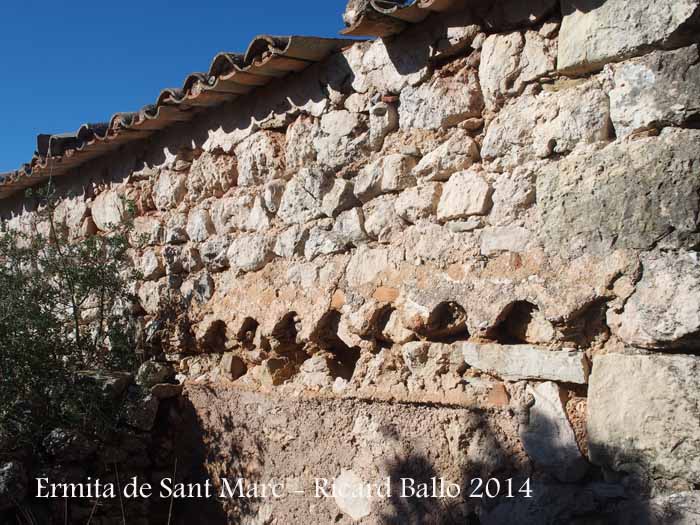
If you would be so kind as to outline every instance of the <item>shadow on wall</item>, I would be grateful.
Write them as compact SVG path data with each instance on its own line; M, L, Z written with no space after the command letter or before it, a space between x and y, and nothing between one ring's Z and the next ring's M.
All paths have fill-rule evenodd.
M234 427L251 435L255 435L247 429L245 421L236 421L234 416L228 415L221 418L217 427L204 429L193 405L183 398L180 407L180 424L175 446L180 463L175 481L182 483L202 484L211 479L213 486L211 498L181 499L174 500L171 525L191 525L195 524L224 525L237 522L232 520L256 514L254 502L244 498L232 498L226 500L226 505L217 497L221 478L232 480L251 477L251 462L258 461L265 456L265 447L255 440L251 449L243 450L242 444L234 441Z
M566 16L578 11L585 13L592 11L604 5L608 0L569 0L561 2L562 15Z
M533 465L529 460L506 453L502 447L505 440L500 429L495 428L484 414L478 414L472 427L451 444L449 452L416 445L415 436L390 435L396 430L381 432L383 439L401 442L406 453L392 460L376 459L382 475L391 477L392 496L386 500L373 502L372 513L360 523L388 525L514 525L684 525L687 520L674 508L644 501L643 491L631 478L606 481L600 469L578 458L567 468L566 464ZM281 453L263 446L264 429L248 426L254 422L236 420L234 405L226 416L219 416L215 428L205 428L193 405L185 398L181 412L183 426L177 444L178 456L183 460L180 480L189 483L221 478L233 479L243 477L251 481L262 481L267 455ZM263 506L261 500L211 498L207 500L178 500L174 508L174 524L268 523L259 513L264 508L279 520L284 520L282 508L274 509L275 503ZM535 445L546 463L548 451L553 458L565 457L566 453L556 422L538 421L538 436ZM417 493L401 495L402 479L408 479L416 490L423 484L431 491L436 479L438 484L441 477L460 486L459 496L449 498L422 497ZM310 455L304 463L310 473L320 466L313 464L312 457L331 457L338 453L337 435L317 434L314 446L325 451L319 456ZM440 470L445 467L445 456L454 465L459 464L459 480ZM327 502L339 523L351 523L350 518L339 511L332 499ZM419 421L402 423L419 427ZM307 519L312 523L314 516L308 511ZM211 400L217 400L216 392L211 391ZM577 479L566 484L562 479ZM529 489L532 497L525 497ZM344 434L341 428L334 430Z

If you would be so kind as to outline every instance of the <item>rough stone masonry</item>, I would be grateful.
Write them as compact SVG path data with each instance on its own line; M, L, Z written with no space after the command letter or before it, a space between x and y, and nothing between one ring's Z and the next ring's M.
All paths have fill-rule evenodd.
M434 14L393 36L355 44L287 80L209 110L190 124L174 125L145 142L96 159L55 181L63 195L59 220L72 236L102 235L125 218L124 198L136 203L135 234L147 241L131 255L141 274L134 311L155 366L173 367L185 389L170 417L188 474L221 478L239 471L258 479L282 477L303 488L322 475L351 486L387 477L445 477L466 486L473 477L531 479L534 498L457 499L450 501L285 498L240 504L228 500L212 506L210 519L250 524L295 523L401 523L564 524L698 524L700 517L700 0L503 0L494 4L464 1L460 10ZM24 230L40 227L31 202L17 195L0 202L5 227ZM380 17L369 2L351 2L346 20L364 14ZM204 511L182 505L179 516L202 516Z

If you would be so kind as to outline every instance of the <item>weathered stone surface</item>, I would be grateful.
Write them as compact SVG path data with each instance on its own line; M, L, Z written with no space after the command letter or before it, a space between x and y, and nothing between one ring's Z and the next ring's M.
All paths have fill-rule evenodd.
M300 170L287 185L281 201L277 215L285 224L301 224L323 216L322 202L324 191L328 186L328 180L323 173L317 170L304 168Z
M546 158L556 153L567 153L580 143L590 143L610 138L609 103L608 98L595 80L553 92L545 91L537 95L523 95L504 107L488 128L481 151L482 157L487 160L497 159L507 168L513 168L531 159Z
M211 220L208 210L204 209L194 209L189 212L186 229L189 239L195 242L203 242L216 232L213 222Z
M498 175L493 182L494 193L492 196L493 206L489 216L490 223L495 226L505 225L521 217L523 213L535 203L536 198L535 177L534 168L527 166L522 166Z
M546 246L553 251L578 253L583 250L593 253L606 253L615 248L649 249L663 239L666 246L679 248L696 241L685 239L697 230L699 206L697 196L700 180L694 173L694 168L700 160L700 132L695 130L675 130L667 129L658 137L613 144L599 150L584 150L543 169L537 179L537 205L541 222L540 236Z
M343 470L339 476L333 482L335 491L334 494L335 501L341 511L349 516L354 520L359 520L367 516L371 513L371 502L367 489L366 491L367 484L356 474L351 470Z
M380 102L372 106L370 113L370 146L375 151L381 150L384 142L384 138L391 132L399 128L399 117L398 112L395 106L384 102Z
M256 197L253 206L247 219L245 229L251 231L263 232L267 230L271 227L272 217L264 206L263 199L260 197Z
M131 242L138 244L154 245L160 243L164 235L163 226L160 220L154 217L144 216L139 216L134 218L132 231L130 237Z
M284 163L284 154L283 150L284 138L282 134L275 132L264 130L256 133L239 144L235 149L238 166L238 186L252 186L262 184L283 175L285 170Z
M0 512L11 509L23 501L27 493L28 485L28 477L25 469L22 464L17 461L11 461L0 465Z
M465 343L462 348L466 363L475 368L511 381L524 380L538 380L564 382L578 384L585 384L588 380L588 364L584 352L573 350L550 350L540 347L528 345L509 345Z
M202 260L208 269L212 272L219 272L229 267L229 262L227 252L231 243L227 237L213 237L204 242L200 247L200 252Z
M700 423L698 379L700 375L700 357L685 355L639 355L607 354L594 357L589 387L588 416L589 455L592 462L620 471L633 471L637 467L644 468L650 478L680 478L696 484L700 481Z
M353 182L342 179L336 178L330 183L330 187L323 196L321 204L321 208L324 214L328 217L335 217L340 213L349 209L358 204L359 204L354 194L354 186Z
M312 117L305 115L301 115L287 128L286 135L286 145L285 149L286 169L288 173L294 173L301 168L307 167L316 161L316 151L314 147L312 137L315 135L318 124L317 120Z
M186 243L188 239L186 228L187 222L187 216L183 213L174 213L169 216L165 224L164 235L164 240L166 244L176 245Z
M344 251L347 244L343 238L336 232L316 226L310 229L304 248L304 255L307 260L312 260L321 255L327 255Z
M642 278L636 285L635 290L626 302L622 313L609 309L607 319L613 333L626 343L638 347L658 349L674 348L683 349L694 349L700 347L700 261L696 252L680 252L646 253L642 258Z
M414 223L421 219L427 218L436 213L437 208L443 189L443 185L436 182L430 182L409 188L400 193L395 202L395 209L398 216L410 223Z
M117 192L112 190L108 190L98 195L93 202L91 206L92 219L99 230L106 231L122 223L125 211L124 202Z
M528 31L524 34L517 32L506 34L497 34L489 36L485 41L482 48L482 54L479 71L479 78L484 96L486 107L493 110L502 105L506 97L514 96L521 93L526 83L531 82L555 70L555 51L551 42L534 31Z
M137 295L138 295L140 305L148 314L157 314L165 298L167 289L167 284L164 278L157 281L147 281L140 284Z
M397 215L395 208L397 197L393 195L383 195L372 200L363 206L362 210L364 218L364 228L369 237L382 243L389 242L394 234L400 232L406 227L406 223Z
M174 368L169 364L150 360L143 363L139 368L135 379L137 384L145 388L150 388L156 384L168 382L174 378L175 374Z
M400 96L401 103L399 111L401 129L419 128L430 129L450 128L471 117L479 117L484 107L484 102L476 72L470 69L466 69L456 77L444 78L438 78L417 87L408 87L402 90Z
M197 158L193 160L186 180L187 188L187 199L191 202L197 202L210 197L221 198L223 194L236 184L238 175L236 167L235 157L231 155L209 153L205 152Z
M365 230L362 208L356 207L341 213L336 219L332 230L337 233L346 245L352 245L356 246L368 239Z
M152 280L156 280L165 275L165 269L161 259L157 253L153 250L146 250L143 254L139 262L139 268L142 278L147 281Z
M206 272L204 272L183 282L181 288L181 292L185 300L193 300L199 303L203 303L209 300L213 296L215 289L215 284L210 274Z
M611 117L617 137L625 137L641 130L671 125L680 126L689 121L697 120L700 116L700 94L696 88L700 83L700 58L697 44L683 49L666 52L659 51L634 59L610 67L614 88L609 92Z
M245 272L257 271L263 267L274 258L274 254L272 250L273 243L273 239L263 234L252 234L239 236L231 243L227 253L227 257L232 268Z
M479 160L479 148L475 141L464 130L456 129L445 142L422 158L413 170L413 174L417 177L432 181L445 181L454 173L467 169Z
M416 184L415 178L410 174L417 161L413 156L398 154L393 154L381 158L363 168L359 173L355 181L354 192L359 200L366 202L384 193L392 193L400 191Z
M225 234L245 229L247 220L254 203L254 199L252 195L246 193L242 193L237 195L216 200L212 206L210 212L210 216L218 234Z
M273 248L273 252L278 256L288 258L294 256L302 245L305 237L305 232L300 225L292 225L278 235Z
M157 209L164 211L176 207L184 198L187 192L186 175L179 173L165 170L160 172L153 189L154 202Z
M265 209L272 214L276 214L279 208L282 197L284 193L286 182L280 179L276 179L266 184L262 196Z
M486 215L490 209L492 204L491 198L492 190L489 184L478 171L468 170L453 174L444 186L437 210L438 219L444 221L463 218L473 215Z
M574 482L580 480L588 470L588 464L579 451L574 432L567 418L562 401L559 386L550 381L527 387L528 394L534 396L534 404L529 411L529 420L527 424L521 425L519 433L527 453L538 466L563 482Z
M318 163L331 169L338 169L362 156L368 147L369 135L366 116L344 110L327 112L321 117L320 126L315 128L316 132L313 137L313 145L316 150Z
M593 1L562 0L563 21L560 31L558 61L558 68L565 73L580 74L601 68L605 63L617 61L646 52L652 46L679 46L697 39L700 5L697 0L640 0L633 2L623 0Z
M364 44L356 44L346 51L344 55L352 72L352 88L356 91L362 93L392 93L397 94L409 86L417 85L425 79L429 73L428 57L424 49L416 45L415 39L403 38L388 42L378 40Z
M516 226L508 226L504 227L487 227L481 232L480 249L482 255L489 256L497 254L501 252L508 252L521 253L525 252L530 241L531 235L530 231L524 228Z

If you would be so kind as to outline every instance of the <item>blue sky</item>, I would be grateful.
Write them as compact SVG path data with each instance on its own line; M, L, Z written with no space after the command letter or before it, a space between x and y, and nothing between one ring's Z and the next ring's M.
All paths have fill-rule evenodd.
M35 151L37 133L57 133L76 130L82 123L104 121L117 111L132 111L154 101L162 88L179 86L189 72L207 70L213 56L220 51L244 51L252 37L258 34L336 36L343 25L341 16L346 0L254 1L231 0L211 2L150 0L109 2L77 0L52 2L15 1L7 0L0 8L0 166L0 172L13 170L29 160Z

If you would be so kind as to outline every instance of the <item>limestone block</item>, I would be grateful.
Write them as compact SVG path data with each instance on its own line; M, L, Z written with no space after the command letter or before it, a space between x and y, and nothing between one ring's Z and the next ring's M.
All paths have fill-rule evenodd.
M364 224L364 217L362 208L356 207L341 213L336 219L333 226L333 230L346 245L350 245L357 246L368 239Z
M137 384L145 388L149 388L160 383L166 383L172 380L175 375L175 371L172 365L150 360L143 363L138 369L135 380Z
M588 363L584 352L569 349L559 350L549 350L545 348L529 345L511 345L464 343L462 349L466 363L472 367L511 381L528 380L554 381L567 383L584 384L588 381Z
M279 179L275 179L266 184L263 191L263 205L268 212L272 214L276 214L279 208L286 184L284 180Z
M205 266L212 272L219 272L229 268L229 262L227 253L231 243L227 237L219 236L214 236L203 243L200 247L200 253Z
M164 235L163 228L160 220L154 217L146 216L139 216L134 218L133 225L133 230L131 233L131 241L136 244L156 245L161 242Z
M589 454L592 462L619 471L634 471L635 466L643 468L651 478L680 478L696 484L700 481L700 413L697 408L700 401L700 357L688 355L640 355L607 354L594 357L589 387L587 428L589 441Z
M346 110L339 110L326 113L321 117L320 126L314 129L313 143L317 156L317 161L322 165L332 169L340 169L362 157L368 148L369 136L367 129L367 117L358 113L353 113Z
M626 302L622 312L608 310L608 322L613 333L628 344L639 347L657 349L688 349L700 347L700 261L696 252L654 252L646 254L642 257L642 278L636 285L635 290Z
M309 231L308 237L305 243L304 250L304 255L306 259L310 261L321 255L327 255L335 253L339 253L345 250L347 245L345 241L339 234L332 230L328 230L314 225Z
M354 186L353 182L335 177L330 184L330 186L324 193L321 204L321 208L324 214L328 217L335 217L342 212L349 209L358 204L354 194Z
M365 202L385 193L394 193L415 185L416 181L411 172L416 164L416 159L412 156L400 154L392 154L381 158L364 167L359 173L355 181L354 192L358 199Z
M481 151L482 157L487 160L498 159L507 168L514 168L529 160L548 157L556 153L567 153L580 143L584 144L607 140L611 133L609 118L609 101L601 87L595 80L551 92L546 90L537 95L524 94L505 106L488 127Z
M398 129L399 125L399 117L398 112L395 106L384 102L379 102L372 106L370 112L370 146L375 151L381 150L386 136L390 133Z
M173 213L168 218L165 224L164 237L165 243L174 245L186 243L188 239L187 230L187 216L183 213Z
M700 94L697 88L700 83L700 58L697 44L689 47L667 52L659 51L609 67L612 76L614 88L609 92L611 117L617 137L624 137L641 130L671 125L678 126L700 117Z
M122 223L125 211L124 203L116 191L112 190L108 190L99 194L92 203L91 210L93 220L98 229L102 231L106 231Z
M486 215L490 209L492 204L491 198L492 190L489 184L479 172L471 170L456 173L445 183L437 209L437 218L442 221L465 218L472 215Z
M297 225L292 225L278 235L273 248L274 254L280 257L288 258L293 256L298 253L307 234L301 226Z
M318 122L312 117L301 114L293 123L289 125L286 132L285 149L286 169L288 173L294 173L301 168L311 166L316 160L316 152L313 142L313 138L317 132Z
M392 41L377 40L363 44L356 44L343 53L353 74L352 81L352 90L361 93L389 93L398 94L408 87L417 85L428 77L430 70L426 48L417 44L415 38L399 38Z
M493 207L489 216L490 223L497 226L504 225L522 216L524 212L534 204L536 199L535 177L534 168L527 166L522 166L510 171L499 174L493 182L494 193L492 197Z
M282 197L277 215L285 224L302 224L311 220L319 218L323 215L322 202L324 191L327 187L328 180L321 171L313 169L303 168L288 183Z
M147 281L156 280L165 275L165 269L161 259L157 253L154 250L150 249L144 252L139 261L139 270L143 279Z
M251 231L257 231L259 232L268 230L271 225L271 216L264 206L263 199L259 196L255 198L253 206L246 222L246 230Z
M186 229L188 237L195 242L202 242L215 233L215 228L208 211L205 209L198 208L190 210L188 217Z
M284 139L283 135L277 132L262 130L254 134L236 146L235 151L238 162L238 186L253 186L265 183L283 175L285 170L283 149Z
M362 211L365 219L364 224L364 228L369 237L382 243L390 242L393 235L405 229L406 224L398 215L395 210L397 197L394 195L384 195L372 200L363 206Z
M454 173L467 169L480 159L478 144L462 129L457 129L450 133L449 138L442 144L428 153L421 159L413 170L413 174L418 178L423 178L430 181L446 181Z
M558 68L568 74L581 74L599 69L605 64L645 53L651 46L678 46L692 42L697 35L700 7L698 0L638 0L631 2L624 0L608 0L604 2L592 0L562 0L561 5L564 16L559 35Z
M235 157L231 155L219 154L204 152L197 158L193 160L186 180L187 190L187 199L191 202L197 202L210 197L220 198L232 187L236 185L238 175L236 165Z
M700 182L693 167L700 161L700 131L667 129L658 137L615 143L599 150L583 150L573 154L555 164L545 166L537 176L537 206L541 223L539 234L548 250L566 253L578 253L583 250L593 253L608 253L613 249L649 249L663 238L664 246L677 248L694 245L697 241L691 238L697 229L700 206L697 198Z
M240 236L233 240L227 252L227 257L232 268L237 269L243 272L249 272L256 271L262 268L275 257L272 249L273 243L273 239L262 234L249 234Z
M426 129L436 129L452 127L469 118L480 117L484 107L484 103L476 72L466 69L461 76L446 78L436 78L417 87L408 87L402 90L400 96L401 105L399 111L401 129L421 128Z
M181 173L165 170L160 172L153 189L154 202L157 209L166 211L177 206L184 198L187 192L187 176Z
M245 229L247 220L254 203L254 199L252 195L245 193L239 193L239 194L214 201L210 211L210 215L216 231L220 235Z
M410 223L414 223L421 219L427 218L435 214L443 191L443 184L436 182L430 182L409 188L399 194L395 202L395 210L398 216Z

